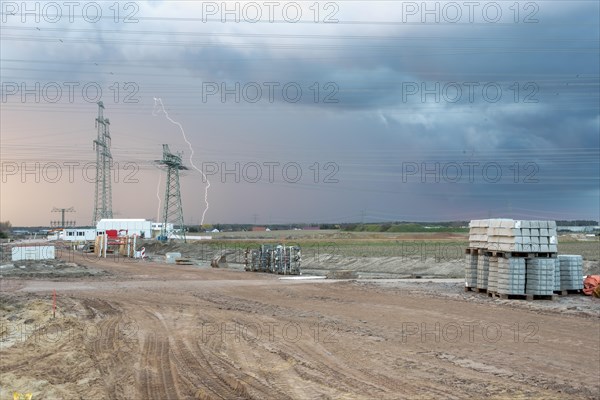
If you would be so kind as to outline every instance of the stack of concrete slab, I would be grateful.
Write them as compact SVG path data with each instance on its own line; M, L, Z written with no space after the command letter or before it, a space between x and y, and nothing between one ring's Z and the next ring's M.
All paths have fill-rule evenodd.
M557 234L555 221L535 221L504 219L490 219L487 235L487 249L491 251L508 252L532 252L557 253Z
M542 252L557 253L557 244L558 246L556 223L555 221L520 221L522 236L526 236L529 231L531 245L523 247L525 252Z
M466 261L465 275L465 279L466 287L477 287L477 275L478 257L477 253L470 253L465 255Z
M525 294L526 263L525 258L519 257L503 258L501 256L498 260L498 267L497 290L498 293L512 295L521 295Z
M488 284L489 262L489 256L485 254L482 254L477 256L477 288L482 289L487 289Z
M579 290L583 289L583 259L581 255L559 255L557 265L559 266L560 286L560 290Z
M488 223L489 227L487 233L488 239L486 248L491 251L522 252L523 250L523 243L524 241L522 237L520 228L515 227L515 225L520 225L511 219L490 219Z
M575 272L565 272L564 276L560 276L560 270L554 266L558 249L556 225L555 221L544 221L501 219L486 219L484 220L472 220L469 225L469 247L465 262L465 270L466 286L498 293L520 295L526 294L539 295L552 295L555 290L559 290L561 279L573 283ZM576 262L566 261L569 266Z
M488 277L488 283L487 290L490 292L497 292L498 278L498 256L489 256Z
M543 258L535 257L526 259L526 289L525 287L526 294L537 295L552 295L554 290L556 258Z
M558 258L555 259L554 278L554 291L559 291L561 290L560 273L560 263L558 259Z
M469 247L473 248L477 248L486 249L488 239L487 234L489 226L489 220L474 220L470 221L469 228L470 226L469 235Z

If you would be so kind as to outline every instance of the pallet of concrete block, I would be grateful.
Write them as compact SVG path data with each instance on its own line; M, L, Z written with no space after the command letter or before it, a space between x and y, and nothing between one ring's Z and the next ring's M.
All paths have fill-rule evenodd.
M474 248L481 248L485 249L487 247L487 243L488 239L487 235L489 224L489 220L485 219L483 220L471 220L469 226L469 247Z
M555 253L558 251L557 246L558 245L556 223L555 221L518 221L521 231L522 237L530 237L530 246L524 246L524 252Z
M555 261L554 276L554 292L555 294L559 294L561 285L560 282L560 264L558 259L556 257Z
M487 289L488 293L493 293L497 292L498 278L498 256L489 256L488 267L488 280Z
M499 294L512 295L525 295L526 263L525 258L515 257L510 258L498 258L497 285L497 291Z
M556 258L540 258L536 257L526 259L526 285L525 290L526 294L538 296L550 296L550 299L554 293L555 283L555 278Z
M504 219L489 219L488 235L488 240L487 249L492 251L522 253L557 253L557 240L556 225L555 221L535 221Z
M559 292L559 294L581 293L583 286L583 259L581 255L559 255L557 259L557 271L559 271L557 275L559 280L558 290L555 284L555 291Z
M489 222L488 232L487 234L488 238L487 249L490 250L504 252L523 252L523 239L521 235L520 229L515 227L516 221L509 219L490 219Z
M489 265L489 257L486 253L478 256L477 263L477 288L481 290L482 289L487 290L488 283Z
M465 255L465 287L467 292L471 288L477 288L477 274L478 256L478 252L470 252Z

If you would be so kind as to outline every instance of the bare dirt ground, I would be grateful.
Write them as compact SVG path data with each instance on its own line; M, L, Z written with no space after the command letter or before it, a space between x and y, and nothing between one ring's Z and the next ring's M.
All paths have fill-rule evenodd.
M12 391L33 393L33 399L232 399L341 398L345 399L484 398L599 398L600 386L600 300L581 296L565 296L556 301L527 301L491 299L482 294L464 293L461 281L447 280L435 283L418 280L295 281L279 280L278 276L195 266L168 265L156 262L97 261L77 255L67 260L92 274L30 277L3 277L0 281L0 399L12 398ZM52 317L52 290L57 290L57 318Z

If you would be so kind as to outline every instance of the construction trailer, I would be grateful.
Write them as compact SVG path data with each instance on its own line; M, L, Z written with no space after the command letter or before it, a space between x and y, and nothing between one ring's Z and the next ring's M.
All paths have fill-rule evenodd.
M265 244L256 249L247 249L245 253L245 271L266 272L287 275L300 275L301 254L301 250L299 246L274 245Z
M97 224L96 231L98 235L102 235L108 231L117 231L121 236L132 235L136 235L141 238L152 238L152 222L144 219L101 219Z
M85 228L60 228L48 232L47 236L47 240L52 241L56 240L72 242L77 242L94 241L96 236L96 229L92 228L89 229Z
M71 242L75 242L94 241L96 238L96 229L92 228L89 229L85 228L66 228L59 233L59 240L62 240Z

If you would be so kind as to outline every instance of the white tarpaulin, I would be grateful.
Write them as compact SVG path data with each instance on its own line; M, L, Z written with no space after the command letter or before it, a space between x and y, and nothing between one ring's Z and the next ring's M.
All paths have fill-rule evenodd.
M12 248L12 261L29 260L38 260L55 259L55 246L16 246Z

